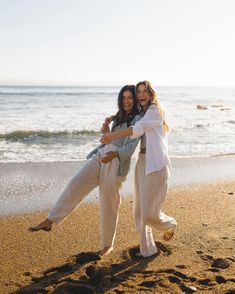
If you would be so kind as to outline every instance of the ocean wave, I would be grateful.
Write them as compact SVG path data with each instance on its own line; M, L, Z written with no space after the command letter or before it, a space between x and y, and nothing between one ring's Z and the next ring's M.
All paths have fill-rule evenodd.
M102 91L94 91L96 92L88 91L70 92L51 92L47 91L49 92L0 92L0 95L7 96L77 96L90 95L94 96L99 95L116 95L119 93L115 91L110 91L106 92Z
M14 141L30 139L37 138L52 138L78 136L93 136L100 135L100 132L93 130L82 130L78 131L76 130L70 131L66 130L62 131L58 131L32 130L24 131L26 130L16 130L18 131L9 132L11 133L0 134L0 140L5 140Z
M235 152L224 152L226 153L210 154L211 153L205 154L198 154L182 155L170 155L170 158L178 159L182 159L197 158L211 158L215 157L230 156L235 156Z

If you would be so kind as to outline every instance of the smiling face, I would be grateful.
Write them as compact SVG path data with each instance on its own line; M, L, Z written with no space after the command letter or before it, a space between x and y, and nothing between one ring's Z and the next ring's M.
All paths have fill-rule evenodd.
M131 91L127 90L123 92L122 99L122 106L124 110L127 113L125 114L129 114L131 112L134 105L134 101L133 94L132 95Z
M142 84L140 84L137 88L137 96L138 102L143 109L145 111L150 103L152 102L152 98L150 93L146 90L146 85Z

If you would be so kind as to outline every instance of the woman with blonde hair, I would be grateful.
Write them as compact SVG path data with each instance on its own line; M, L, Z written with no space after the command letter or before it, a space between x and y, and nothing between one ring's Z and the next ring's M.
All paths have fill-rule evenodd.
M154 89L149 81L143 81L138 83L136 87L138 103L140 108L144 114L143 118L127 129L114 132L103 136L100 142L107 144L113 140L121 137L130 136L133 138L141 137L140 151L135 171L135 180L134 215L137 228L140 235L140 254L144 257L150 256L157 253L157 248L153 238L152 227L164 232L163 237L165 241L169 241L173 236L177 223L175 219L167 215L161 211L167 195L167 182L171 172L171 164L168 152L167 134L169 130L169 126L165 118L165 112L160 104Z

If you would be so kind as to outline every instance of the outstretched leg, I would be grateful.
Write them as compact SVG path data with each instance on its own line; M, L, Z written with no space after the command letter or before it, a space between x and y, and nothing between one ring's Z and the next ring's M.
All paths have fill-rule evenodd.
M93 157L89 160L82 166L78 172L71 180L58 200L55 205L50 212L47 219L42 222L36 226L31 228L32 231L36 231L41 230L50 231L53 223L59 224L75 209L88 194L91 190L95 188L99 183L100 167L100 163L97 156L93 154Z

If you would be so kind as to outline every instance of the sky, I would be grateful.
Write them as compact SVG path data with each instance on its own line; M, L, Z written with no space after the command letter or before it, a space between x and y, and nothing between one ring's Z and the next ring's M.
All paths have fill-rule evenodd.
M0 85L119 85L125 83L134 83L146 79L159 86L204 86L235 87L235 0L110 0L0 0Z

